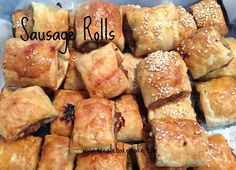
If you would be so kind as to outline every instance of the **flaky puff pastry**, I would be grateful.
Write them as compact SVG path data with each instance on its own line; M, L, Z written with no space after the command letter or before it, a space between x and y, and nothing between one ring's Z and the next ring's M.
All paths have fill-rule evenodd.
M236 80L235 80L231 77L222 77L220 78L214 79L206 82L198 83L196 84L196 88L200 95L199 102L200 107L201 109L204 113L204 115L207 125L212 126L221 125L225 125L230 124L236 122Z
M42 151L41 158L38 165L38 170L50 170L54 169L59 170L70 170L69 167L71 168L71 165L69 164L74 164L74 161L69 159L69 139L70 138L61 136L53 135L47 135L44 142Z
M169 52L156 51L156 52L150 54L144 59L140 62L137 68L137 77L139 86L141 90L145 105L150 108L150 107L155 108L154 106L160 106L164 104L169 101L171 101L177 98L187 96L190 94L191 90L190 82L187 75L187 68L184 62L181 57L178 53L173 51Z
M128 40L129 45L135 56L143 56L153 52L157 50L162 50L166 51L171 50L176 46L176 44L179 40L179 34L178 13L173 3L169 3L153 7L132 8L126 12L124 19L125 30L125 37L127 42Z
M82 56L82 54L73 49L70 49L70 58L68 70L64 81L64 89L69 90L73 90L77 91L80 90L85 89L83 81L81 77L80 73L78 73L75 67L75 63L76 59Z
M90 170L94 169L105 170L113 169L111 170L126 170L127 168L127 155L129 148L130 147L126 144L122 143L117 143L116 148L116 150L109 152L94 152L78 154L77 159L76 165L77 165L75 170Z
M36 86L30 86L32 87L22 88L15 91L10 95L4 99L0 103L0 132L1 136L5 138L8 141L12 141L19 137L22 137L23 135L31 133L37 130L43 123L47 123L53 120L58 114L54 108L49 98L40 87Z
M119 49L122 51L124 47L124 38L122 30L122 15L120 7L116 5L109 2L105 2L99 1L98 2L94 1L95 2L90 2L83 4L77 6L76 10L75 19L76 41L76 45L78 49L84 52L85 51L91 51L102 46L107 43L112 42L114 42ZM87 31L85 36L84 32L88 30L85 30L84 27L88 25L90 22L87 20L86 25L81 24L81 23L85 23L84 18L88 16L92 17L91 18L91 24L90 23L89 29L90 34L93 39L91 40ZM110 31L114 31L113 34L115 36L113 40L109 40L109 35ZM98 41L94 40L94 36L96 32L98 32L100 36ZM105 18L107 18L107 26L105 26ZM103 19L103 23L101 25L101 19ZM101 28L103 29L101 32Z
M222 10L219 4L217 4L217 1L213 0L203 0L198 3L191 6L190 5L190 9L196 21L198 29L199 28L210 26L212 26L217 30L219 31L222 36L224 36L228 31L228 30L224 17Z
M67 137L71 136L72 131L73 127L73 123L75 108L78 103L83 100L84 97L82 93L77 91L63 90L59 90L56 95L53 101L53 105L57 111L59 115L58 117L51 122L50 126L50 130L52 134L56 134L62 136L67 136Z
M179 53L184 55L184 60L190 71L194 79L197 79L205 75L210 72L225 66L230 63L230 62L234 57L234 56L231 50L225 44L222 37L220 36L219 32L212 27L205 27L207 28L203 28L199 29L190 35L189 39L185 39L177 49L181 52Z
M85 99L77 104L76 109L75 115L74 126L71 141L70 150L74 153L80 153L84 151L91 150L108 150L113 149L115 140L114 131L114 121L113 123L115 107L114 106L114 102L106 99L100 98L91 98L89 99Z
M99 49L93 51L87 54L83 55L76 60L76 68L80 73L82 78L89 93L90 97L99 97L112 98L121 94L130 87L129 81L124 73L119 67L120 62L122 58L120 57L123 55L117 47L112 43L110 43L105 46Z
M140 91L137 80L136 71L138 65L141 60L141 58L134 57L132 54L126 53L123 55L122 56L122 60L121 65L122 69L128 78L130 86L125 92L125 93L130 94L136 94L140 92Z
M150 121L153 119L158 119L163 118L170 117L174 119L181 119L181 118L185 119L189 119L196 120L196 115L193 108L191 104L190 96L188 96L183 98L175 100L175 101L167 103L164 105L160 107L153 109L149 109L148 112L148 120Z
M124 125L117 134L117 140L122 142L141 141L143 140L143 133L142 135L143 129L143 125L141 116L139 110L139 108L134 96L130 95L123 95L119 99L115 101L115 106L116 112L119 112L124 120Z
M234 38L224 38L225 44L225 45L229 47L232 52L233 52L234 56L233 60L226 66L215 70L210 72L201 78L201 80L209 80L214 78L228 76L236 78L236 57L235 59L236 55L236 39Z
M218 134L217 135L213 135L208 137L209 143L208 160L207 158L208 164L207 166L199 167L195 167L194 170L235 170L235 163L234 156L233 156L231 148L228 145L226 140L222 135Z
M186 119L182 119L162 118L164 119L152 120L151 122L152 130L154 137L155 143L156 161L156 165L162 167L188 167L203 166L207 165L208 144L208 140L204 130L195 120Z
M38 162L39 157L39 153L42 139L39 137L28 136L17 140L14 142L9 143L4 141L5 140L0 140L0 151L1 149L0 156L0 169L3 170L36 170Z
M57 53L59 48L62 44L60 42L50 41L44 41L36 40L32 41L28 40L29 41L24 41L19 38L11 38L6 41L4 49L3 60L3 73L5 80L7 86L17 86L24 87L34 85L38 85L38 86L50 88L54 90L58 89L65 77L68 66L68 62L62 58L58 57Z
M145 144L139 144L135 145L132 145L133 150L134 149L136 156L136 157L138 164L140 170L186 170L186 168L178 168L162 167L158 167L150 160L148 151L147 150L145 146Z

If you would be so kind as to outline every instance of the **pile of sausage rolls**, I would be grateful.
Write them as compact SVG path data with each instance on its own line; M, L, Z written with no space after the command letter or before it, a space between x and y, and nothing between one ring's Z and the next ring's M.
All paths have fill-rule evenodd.
M64 10L60 5L47 4L39 2L31 2L27 8L12 12L13 37L6 41L3 54L3 72L5 84L0 95L0 170L137 170L185 170L189 169L200 170L236 170L236 162L232 151L223 135L217 134L209 136L198 122L202 117L208 126L230 125L236 122L236 38L223 38L229 31L220 5L215 0L204 0L192 5L188 9L169 3L151 7L141 7L137 5L125 5L119 6L109 2L93 1L77 5L73 11ZM41 33L49 31L53 33L71 32L76 36L68 42L64 40L22 40L34 32ZM91 20L89 27L89 34L84 34L84 20L88 15ZM104 32L113 33L114 37L110 40ZM88 35L95 36L100 30L100 39L95 39ZM22 17L27 17L27 22L22 22ZM105 30L102 21L106 18ZM60 52L67 48L65 53ZM192 101L196 101L193 106Z

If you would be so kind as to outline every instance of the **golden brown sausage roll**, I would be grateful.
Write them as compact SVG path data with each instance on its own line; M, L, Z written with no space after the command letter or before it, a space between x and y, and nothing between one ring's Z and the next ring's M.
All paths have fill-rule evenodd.
M138 65L141 60L141 58L134 57L134 56L128 53L124 53L126 54L122 55L122 60L121 65L124 72L128 78L130 86L125 92L125 93L130 94L136 94L140 92L140 91L137 80L136 71Z
M223 13L219 4L217 4L217 1L213 0L203 0L198 3L191 6L190 5L190 9L197 23L197 27L200 28L210 26L216 27L214 28L219 31L222 36L224 36L228 31L228 30L224 17Z
M147 150L145 146L145 144L136 144L138 145L134 145L131 147L135 150L137 162L140 170L186 170L186 168L178 168L162 167L158 167L150 160L148 151Z
M42 141L40 137L36 137L30 136L29 137L25 137L17 140L14 142L9 143L2 140L0 140L0 169L3 170L36 170L39 157L40 146Z
M76 42L76 45L79 50L84 52L88 52L98 48L110 42L114 42L119 49L122 51L124 47L124 38L122 30L122 16L120 7L111 3L99 1L100 2L91 2L80 5L77 6L75 17Z
M37 85L42 87L46 87L55 90L60 86L66 74L68 66L68 61L64 60L63 58L59 58L57 54L58 48L60 47L61 43L50 41L42 41L38 40L30 41L24 41L19 38L12 38L7 40L4 48L3 61L3 72L6 84L6 86L17 86L24 87L33 85Z
M154 109L150 109L148 112L148 118L150 122L153 119L159 119L161 118L170 117L174 119L189 119L196 120L196 115L193 108L191 104L191 101L189 96L182 98L174 101L172 102L167 103L164 105L160 107Z
M113 149L115 140L113 118L114 120L114 102L106 99L100 98L92 98L83 100L77 104L76 108L74 124L74 127L72 135L70 150L76 153L80 153L86 150L108 150Z
M99 97L112 98L119 95L129 88L130 86L128 79L119 67L122 54L118 48L112 43L109 44L99 49L93 51L87 54L83 55L76 60L76 68L80 73L87 89L89 93L90 97Z
M58 117L51 122L50 126L50 130L52 134L56 134L62 136L67 136L67 137L71 136L72 131L73 127L74 115L76 105L82 100L83 100L83 95L81 92L65 90L59 90L55 97L53 101L53 104L55 108L59 114L59 117Z
M155 142L156 161L156 165L162 167L187 167L204 166L207 164L208 146L208 140L206 135L203 129L196 121L187 119L180 119L165 118L157 120L151 120L152 130Z
M194 170L235 170L235 169L231 167L236 163L230 147L228 145L226 140L222 135L219 134L211 136L208 137L209 143L209 149L208 162L207 166L199 167L195 167Z
M122 95L121 98L115 101L116 112L122 113L121 114L121 116L124 120L124 125L117 134L117 140L122 142L141 141L143 140L143 133L142 135L143 130L143 126L142 119L140 114L138 105L133 95Z
M38 165L38 170L53 170L51 169L60 170L69 170L68 168L70 167L71 169L71 164L74 164L74 161L70 160L69 157L69 139L70 138L61 136L53 135L47 135L44 142L42 151L41 158Z
M80 57L81 57L82 54L73 49L70 49L70 58L68 70L64 81L64 89L70 90L74 90L76 91L84 89L84 84L80 74L76 71L75 64L76 59Z
M184 62L181 57L178 53L173 51L167 52L158 51L147 55L149 56L142 60L138 66L137 71L137 77L138 81L146 107L150 107L159 106L164 104L168 101L173 100L180 97L189 96L191 89L190 82L187 75L187 68Z
M201 78L201 80L207 80L219 77L230 76L236 78L236 39L234 38L224 38L226 44L224 45L227 45L230 49L233 52L234 56L233 60L226 66L215 70L210 72Z
M166 51L171 50L176 46L176 44L179 40L179 30L178 17L178 13L175 6L171 3L165 4L153 7L133 8L127 11L124 20L125 30L124 34L127 42L128 41L129 45L135 56L143 56L153 52L157 50L162 50Z
M43 123L47 123L53 120L58 114L54 108L50 100L41 88L37 86L31 86L33 87L23 88L15 91L9 96L4 99L0 102L0 132L1 136L5 138L8 141L12 141L19 137L26 135L24 134L29 134L37 130Z
M127 170L127 166L126 168L127 162L127 157L128 147L126 144L118 143L117 146L117 150L116 150L109 152L94 152L78 154L77 159L76 165L77 165L75 170L92 170L96 169L103 170L107 170L112 168L114 170Z
M197 91L200 93L200 97L199 101L200 107L204 114L207 125L212 126L221 125L225 125L230 124L236 122L236 80L235 80L231 77L221 77L207 82L197 83L196 86Z
M234 56L231 50L226 46L219 33L212 27L207 27L205 28L199 29L192 34L191 35L187 40L183 41L178 49L181 52L179 53L184 55L184 60L190 71L194 79L197 79L212 71L213 71L229 64L230 62L234 57Z

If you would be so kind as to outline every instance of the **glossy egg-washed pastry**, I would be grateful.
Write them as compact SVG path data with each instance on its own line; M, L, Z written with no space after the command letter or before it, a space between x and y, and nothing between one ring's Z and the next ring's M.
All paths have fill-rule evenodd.
M74 155L71 153L69 153L69 139L70 138L61 136L53 135L48 135L44 137L46 138L45 139L42 150L41 158L38 164L38 170L53 170L51 169L60 170L73 170L74 165L74 161L75 160L71 159L71 154ZM75 159L75 154L74 157Z
M211 126L222 125L232 124L232 123L236 122L236 80L231 77L223 77L215 79L205 82L197 83L196 86L196 90L198 91L199 95L199 105L204 114L207 125Z
M204 28L198 29L198 30L191 34L189 38L184 40L181 44L179 48L177 48L183 56L184 60L190 71L194 79L198 79L203 76L210 72L225 66L229 64L234 57L234 56L227 43L225 43L223 39L217 30L212 27L206 27Z
M115 114L115 109L114 102L103 98L91 98L89 99L85 99L77 104L75 114L74 126L71 139L70 150L75 153L80 153L84 151L90 150L110 150L114 148L115 140L114 118Z
M95 2L91 2L80 5L77 6L76 10L75 19L76 41L76 46L78 50L85 52L91 51L105 45L106 44L110 42L114 42L119 49L122 51L124 47L124 38L122 30L122 15L120 7L116 5L109 2L103 2L101 1L97 2L93 1ZM88 16L92 17L91 18L91 21L87 20L86 25L85 25L81 23L85 23L84 18ZM113 31L113 35L115 36L113 40L110 39L110 32ZM99 40L95 40L95 34L96 36L98 32L99 34ZM84 27L86 27L90 22L89 30L85 30ZM107 22L105 22L105 18L107 18ZM84 31L86 31L86 36L84 32ZM103 19L102 21L100 20Z
M0 103L0 135L8 141L12 141L18 138L36 131L43 123L47 123L51 121L58 116L57 112L54 108L49 98L40 87L36 86L30 86L32 87L22 88L15 91L10 95L4 99Z
M146 107L153 108L158 107L164 104L177 98L182 97L189 96L191 89L190 82L187 75L187 68L184 62L181 57L178 53L174 51L168 52L157 51L150 54L144 59L140 62L137 68L137 77L138 81Z
M13 142L9 143L4 141L5 140L0 140L0 169L3 170L36 170L39 158L39 155L41 143L42 139L39 137L29 136L17 140Z
M57 134L57 135L70 137L72 132L73 126L74 115L76 106L79 102L83 100L84 97L82 93L78 91L63 90L59 90L56 95L53 101L53 105L57 111L58 112L59 116L51 122L50 126L50 130L52 134Z
M3 73L5 80L5 85L8 86L26 87L28 86L37 85L43 87L49 88L54 90L58 89L65 77L67 70L69 62L58 56L58 50L62 43L55 41L42 41L38 40L30 41L32 40L24 41L19 38L11 38L6 41L4 49L3 58Z
M130 87L130 83L126 76L122 70L119 66L122 59L121 56L123 55L119 49L112 43L110 43L105 46L89 53L83 55L76 60L76 67L80 74L84 82L85 86L89 93L90 97L99 97L112 98L118 96Z

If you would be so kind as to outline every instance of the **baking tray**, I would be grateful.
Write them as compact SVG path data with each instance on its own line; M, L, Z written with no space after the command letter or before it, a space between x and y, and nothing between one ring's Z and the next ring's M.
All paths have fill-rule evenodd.
M5 41L10 37L12 37L11 13L18 9L25 8L30 4L31 0L19 1L21 0L0 0L0 31L1 29L0 38L0 53L2 57L2 52ZM207 126L202 118L198 119L198 120L202 127L204 127L208 135L220 133L224 135L233 151L234 155L236 155L236 123L229 125L225 126L209 127ZM236 13L234 12L236 5L236 1L232 0L218 0L218 3L222 6L230 32L225 37L236 37ZM189 5L199 2L196 0L156 0L148 1L142 0L144 1L138 0L114 0L109 2L111 2L119 5L132 4L143 6L153 6L165 3L172 2L177 6L179 5L184 6L187 10ZM70 10L74 10L77 4L83 3L88 1L82 0L33 0L36 2L42 2L51 3L55 4L59 2L63 8ZM43 125L35 134L42 136L49 133L48 125ZM2 68L0 66L0 88L2 88L4 84L2 72ZM203 115L200 111L196 105L195 107L195 101L192 95L192 102L196 112L199 115ZM2 66L2 58L1 56L0 63Z

